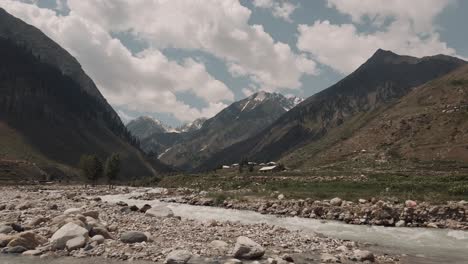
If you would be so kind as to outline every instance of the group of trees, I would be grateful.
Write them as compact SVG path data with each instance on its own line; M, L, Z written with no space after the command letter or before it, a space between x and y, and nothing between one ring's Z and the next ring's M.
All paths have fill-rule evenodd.
M82 155L80 159L79 167L84 177L94 186L100 178L105 177L108 181L109 186L111 189L120 172L121 166L120 154L114 153L108 157L104 163L102 161L98 156L94 154L90 155Z

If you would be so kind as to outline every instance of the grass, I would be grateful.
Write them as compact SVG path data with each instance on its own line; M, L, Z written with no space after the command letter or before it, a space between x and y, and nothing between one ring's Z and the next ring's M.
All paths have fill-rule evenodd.
M340 197L347 200L368 199L374 197L378 199L402 200L411 199L436 203L442 203L449 200L468 200L468 175L426 176L397 173L396 174L376 173L368 176L367 180L358 182L348 179L323 181L311 180L309 176L294 176L274 177L270 176L262 177L257 177L253 175L243 175L229 174L225 175L212 173L214 174L180 175L163 178L159 185L163 187L186 187L209 191L212 197L221 201L227 196L238 198L251 196L260 197L268 197L274 192L279 192L290 198L303 199L307 198L316 199L330 199L336 197Z

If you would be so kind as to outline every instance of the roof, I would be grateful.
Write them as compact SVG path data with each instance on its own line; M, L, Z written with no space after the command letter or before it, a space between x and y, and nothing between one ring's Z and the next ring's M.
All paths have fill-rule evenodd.
M269 166L263 167L258 171L266 171L275 169L277 166L276 165L274 166Z

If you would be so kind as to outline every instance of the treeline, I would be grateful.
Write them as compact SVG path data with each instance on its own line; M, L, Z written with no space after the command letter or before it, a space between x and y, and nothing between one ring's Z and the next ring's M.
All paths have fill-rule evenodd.
M96 154L86 155L82 155L79 163L79 167L83 176L88 182L94 186L102 178L106 179L110 189L114 187L113 186L118 177L121 170L121 161L119 153L114 153L103 162Z

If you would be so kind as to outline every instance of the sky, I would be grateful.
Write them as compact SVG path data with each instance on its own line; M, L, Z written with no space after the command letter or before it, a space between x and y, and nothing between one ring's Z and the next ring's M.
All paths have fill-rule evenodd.
M148 115L174 126L202 117L211 117L230 104L259 91L278 92L288 96L308 97L332 85L361 65L379 48L418 57L442 54L468 59L468 36L464 27L468 24L468 1L461 0L201 0L0 0L0 6L13 15L37 27L77 58L86 72L95 82L101 92L125 122L142 115Z

